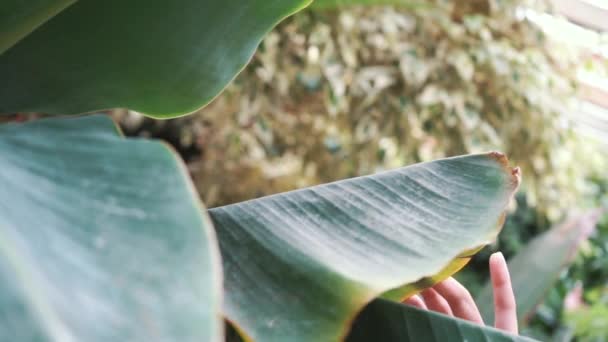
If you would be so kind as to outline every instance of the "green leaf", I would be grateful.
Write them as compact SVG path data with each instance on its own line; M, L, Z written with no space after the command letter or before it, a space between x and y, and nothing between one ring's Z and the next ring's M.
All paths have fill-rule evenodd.
M116 107L125 107L157 117L171 117L189 113L205 105L219 93L248 62L265 33L283 18L307 5L311 0L194 0L172 1L148 0L89 0L77 2L54 17L0 56L0 73L4 87L0 88L0 113L21 112L42 112L52 114L78 113Z
M0 54L2 53L51 18L77 0L3 0L0 4Z
M334 341L346 336L350 323L367 303L384 292L423 280L433 279L466 252L493 241L502 225L504 210L519 182L519 170L509 168L505 157L496 153L451 158L407 167L370 176L351 179L213 209L209 211L217 231L223 257L226 295L224 310L227 317L246 338L258 341ZM425 287L433 282L423 281ZM400 296L407 295L407 291L401 291Z
M215 238L209 218L201 215L201 208L184 168L172 151L160 142L126 139L120 136L110 119L103 115L77 118L45 120L0 126L0 274L0 341L221 341L223 333L221 314L221 267Z
M532 339L521 336L515 336L490 327L478 325L467 321L393 302L382 299L378 299L369 304L358 316L355 321L351 332L346 341L351 342L385 341L414 342L459 342L463 341L472 342L481 341L504 342L535 341Z
M554 227L533 239L507 263L517 304L517 314L520 325L525 324L527 320L535 311L538 305L558 278L560 273L573 261L582 240L586 239L594 229L601 214L601 210L594 210L584 214L574 217L563 223ZM489 281L476 298L477 303L485 322L494 322L494 314L492 285Z

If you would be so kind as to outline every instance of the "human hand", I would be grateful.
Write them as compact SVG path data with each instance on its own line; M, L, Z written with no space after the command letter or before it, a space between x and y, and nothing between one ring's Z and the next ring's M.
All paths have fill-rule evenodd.
M483 325L484 323L480 313L471 295L467 289L457 281L451 277L446 280L436 285L421 292L420 296L416 295L405 300L404 303L424 309L430 310L467 320ZM518 327L516 309L516 303L506 262L502 253L498 252L491 255L489 265L494 296L495 321L494 326L498 329L514 334L518 334Z

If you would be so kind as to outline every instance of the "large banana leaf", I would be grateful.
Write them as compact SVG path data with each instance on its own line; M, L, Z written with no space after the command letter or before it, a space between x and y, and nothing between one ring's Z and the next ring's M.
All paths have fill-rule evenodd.
M209 219L201 215L201 208L183 166L167 147L159 142L125 139L119 136L112 122L105 116L44 120L23 124L0 125L0 341L222 341L221 300L221 268L215 237Z
M471 342L516 342L535 341L527 337L510 335L490 327L485 327L463 320L432 312L422 310L402 304L392 302L382 299L378 299L369 304L357 317L346 341L351 342L387 341L410 342L460 342L464 341Z
M0 55L0 73L3 85L0 89L0 113L32 111L56 114L85 112L114 107L126 107L157 117L178 116L195 110L210 102L247 63L265 33L281 19L305 6L310 0L187 0L171 1L149 0L81 0L64 9ZM16 38L42 21L39 17L43 14L50 16L54 11L33 10L39 0L26 7L31 2L11 0L0 5L0 20L10 19L14 10L22 14L17 18L25 23L17 35L10 31L0 31L0 42L7 47ZM45 1L49 9L55 2Z
M518 169L509 168L505 157L497 153L443 159L369 176L351 179L213 209L209 210L218 235L225 273L225 314L246 339L261 341L336 341L347 334L350 323L364 306L374 298L391 289L391 298L410 295L412 289L430 285L446 276L473 250L494 240L502 224L505 207L519 183Z
M601 210L594 210L571 218L565 222L550 229L532 240L517 254L508 263L514 292L517 304L517 314L520 325L525 324L528 318L534 313L537 306L543 299L548 291L558 278L560 273L573 261L580 244L594 229L601 215ZM477 303L483 318L487 322L494 322L494 315L492 285L489 281L476 298Z

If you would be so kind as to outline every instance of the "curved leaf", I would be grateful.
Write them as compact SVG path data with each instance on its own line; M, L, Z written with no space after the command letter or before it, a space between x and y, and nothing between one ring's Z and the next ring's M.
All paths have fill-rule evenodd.
M0 54L29 34L39 26L76 1L76 0L3 0L0 4Z
M371 176L356 178L212 209L210 213L217 232L223 257L226 293L225 314L247 338L259 341L335 341L346 335L349 324L366 303L382 293L439 273L464 252L491 242L499 231L504 210L519 182L518 169L510 169L504 156L495 153L445 159L416 165Z
M536 237L530 242L508 262L513 288L517 302L517 314L520 325L525 324L527 319L534 313L538 304L542 302L547 292L558 278L560 273L574 260L580 243L592 233L603 211L598 209L573 217L561 224L556 226ZM476 298L477 303L485 322L494 322L494 316L493 295L491 282L488 282Z
M485 342L522 342L535 340L521 336L514 336L493 328L481 326L467 321L393 302L382 299L378 299L369 304L358 316L346 341L351 342L385 341L414 342L459 342L463 341L472 342L480 341Z
M0 87L0 113L19 112L42 112L51 114L78 113L116 107L125 107L157 117L171 117L194 111L207 103L220 92L247 63L265 33L281 19L305 6L311 0L189 0L175 1L143 0L86 0L73 4L0 56L0 73L4 87Z
M222 339L221 300L221 271L217 247L210 221L201 215L200 206L183 167L171 151L161 143L141 140L128 140L120 137L112 122L106 116L91 116L83 118L43 120L22 124L0 125L0 269L0 341L218 341Z

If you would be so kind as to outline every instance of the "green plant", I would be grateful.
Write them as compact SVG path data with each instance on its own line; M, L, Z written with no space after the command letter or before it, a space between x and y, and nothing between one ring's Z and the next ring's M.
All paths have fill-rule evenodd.
M590 238L581 245L581 250L573 265L563 276L560 283L553 291L562 293L560 305L558 307L558 316L563 319L556 324L562 330L567 331L582 341L605 341L608 334L608 317L604 313L608 311L608 243L608 215L604 215L603 219L598 224L598 228ZM608 183L600 171L594 180L595 188L594 205L602 205L606 206L608 197ZM568 303L570 297L573 303Z
M357 340L390 321L389 337L407 334L410 340L440 341L445 329L455 329L469 340L498 339L518 342L526 339L376 298L398 300L445 278L464 265L475 251L494 240L504 221L504 212L520 181L519 169L510 167L505 156L497 152L449 158L207 210L200 206L182 165L174 153L160 142L122 138L109 117L92 115L74 118L54 118L0 126L0 275L0 338L10 340L106 341L111 340L223 340L222 317L226 318L241 338L264 341ZM0 73L6 86L0 89L0 112L41 111L49 114L74 113L118 106L140 110L157 117L176 116L197 108L216 95L246 62L265 31L279 19L304 5L303 1L184 1L180 2L99 0L68 2L48 0L36 7L13 1L1 3L0 19L14 20L15 12L23 25L15 32L0 32L3 51L0 57ZM142 58L128 64L112 55L117 49ZM403 319L408 325L423 323L431 329L418 332L399 324Z

